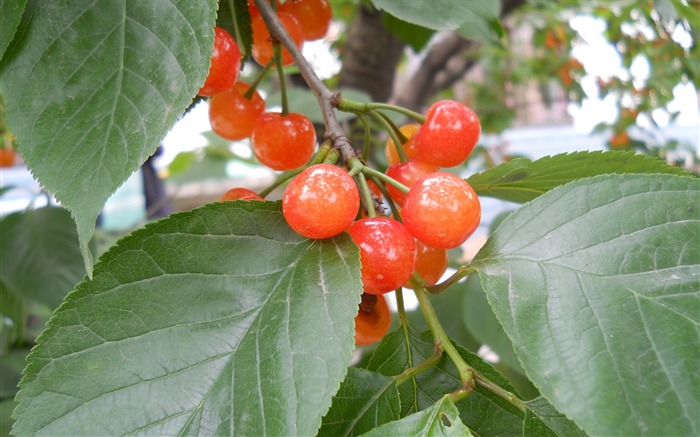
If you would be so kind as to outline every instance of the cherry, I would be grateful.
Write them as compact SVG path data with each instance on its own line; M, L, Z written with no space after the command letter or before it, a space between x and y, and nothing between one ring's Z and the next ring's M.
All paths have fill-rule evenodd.
M279 11L288 13L296 18L301 26L303 33L303 39L307 41L316 40L324 37L328 31L332 18L332 10L331 6L327 0L288 0L279 6Z
M315 239L329 238L339 234L348 228L352 223L359 209L360 201L358 190L351 176L343 169L331 164L317 164L306 169L293 179L284 192L282 202L282 206L284 217L291 228L304 237Z
M415 134L422 125L416 124L408 124L400 127L399 129L401 132L408 140L403 146L404 152L409 159L417 155L417 151L413 138ZM393 165L401 162L398 153L394 144L393 139L389 138L386 145L385 152L388 165Z
M443 100L432 105L426 113L426 121L414 136L415 146L418 151L417 155L420 159L440 167L452 167L463 163L469 155L477 143L481 129L478 117L471 109L461 103L455 101Z
M405 185L410 188L416 181L427 174L436 172L440 169L436 166L416 159L412 159L404 163L400 163L390 166L386 171L386 175ZM387 190L392 199L399 205L403 205L406 195L392 185L387 183Z
M258 196L255 192L247 188L237 187L229 190L221 196L220 201L245 200L251 200L266 201L262 197Z
M0 167L12 167L15 163L16 157L16 153L13 148L0 148Z
M213 130L222 137L232 141L240 140L251 136L255 121L263 114L265 107L265 103L260 95L255 91L251 99L247 99L244 95L249 89L251 85L241 82L237 82L231 89L225 92L218 94L211 98L209 109L209 119Z
M252 139L252 147L255 155L261 163L275 170L290 170L298 168L307 163L313 154L316 146L316 134L312 123L306 116L296 113L285 115L278 113L266 113L259 117L253 128Z
M241 65L241 54L238 45L232 36L225 30L215 26L214 48L211 58L211 63L208 75L198 94L202 96L212 96L225 91L232 87L238 77Z
M448 254L445 249L429 247L418 241L416 243L417 251L415 271L423 280L429 286L435 285L445 272L448 265ZM412 288L407 283L405 287Z
M405 226L414 237L429 246L439 248L451 248L459 246L475 231L480 221L481 209L479 200L475 192L467 182L450 173L439 172L427 175L417 181L410 189L402 209L402 214Z
M385 217L372 217L358 220L349 227L347 231L360 249L361 272L364 292L372 294L382 294L394 290L403 285L410 277L415 268L416 247L415 240L402 223Z
M257 16L252 22L253 37L252 56L260 65L267 65L274 56L274 51L271 36L261 16ZM303 34L301 26L294 16L283 12L277 12L277 16L288 33L299 49L301 50L304 42ZM282 66L292 65L294 61L287 49L282 48Z
M383 295L373 295L364 293L362 296L362 302L359 306L358 314L355 317L355 345L360 346L373 344L379 341L386 335L389 330L391 322L391 314L385 299Z
M254 0L248 0L247 3L248 8L250 15L251 22L257 18L260 14L259 10L254 2Z

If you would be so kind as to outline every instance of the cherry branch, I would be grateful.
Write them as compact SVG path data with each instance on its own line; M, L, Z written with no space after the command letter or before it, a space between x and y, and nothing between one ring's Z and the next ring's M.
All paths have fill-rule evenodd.
M256 5L271 35L276 39L288 50L295 62L302 76L316 97L320 107L325 124L325 135L339 151L344 161L348 163L357 156L335 115L334 107L339 97L328 88L315 73L281 23L267 0L255 0Z

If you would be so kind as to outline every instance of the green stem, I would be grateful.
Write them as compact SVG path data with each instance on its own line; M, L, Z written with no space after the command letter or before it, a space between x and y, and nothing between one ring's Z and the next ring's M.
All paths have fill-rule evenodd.
M408 320L405 313L405 309L402 290L400 286L395 292L397 303L399 321L402 326L408 326Z
M378 111L373 110L368 113L374 118L381 124L382 124L389 134L393 142L401 162L406 162L408 159L403 149L401 139L397 133L400 133L395 125L385 115Z
M362 166L362 172L369 176L374 177L384 182L392 185L402 192L407 193L409 189L408 187L404 185L392 178L378 171L367 166Z
M383 183L378 179L372 176L372 180L382 193L384 199L388 202L394 216L394 219L402 223L402 219L399 212L397 207L387 190Z
M288 102L286 90L286 84L285 77L283 69L282 60L282 49L281 45L278 41L274 41L273 44L274 54L274 58L277 69L278 76L280 84L281 101L282 107L281 115L286 117L289 113Z
M336 106L339 110L349 112L358 112L367 113L371 110L388 110L400 113L408 117L413 119L422 124L427 120L423 115L405 108L385 103L363 103L347 99L341 96L337 101Z
M264 190L259 193L259 196L264 198L272 192L276 188L288 180L299 174L300 172L309 167L324 162L332 147L329 141L325 141L320 147L319 150L311 161L306 165L298 169L288 172L282 174L269 186Z
M367 183L365 176L362 172L358 172L356 177L359 182L361 192L363 201L367 210L368 217L376 217L376 212L374 207L374 203L372 197L371 192Z
M432 294L437 294L441 293L462 279L475 271L475 269L468 265L464 265L459 268L454 274L441 283L430 287L426 287L427 291Z
M502 398L506 400L514 406L523 412L525 412L527 408L526 404L516 396L512 393L504 389L497 384L487 378L477 371L473 371L474 378L479 386L483 387Z
M245 92L243 96L248 100L252 99L257 88L269 71L274 63L274 59L268 62L258 74L255 79L250 85L250 88Z
M441 324L429 299L426 291L422 285L413 279L410 281L420 305L421 309L435 341L438 346L445 351L454 364L459 374L463 389L468 390L473 389L475 382L472 368L465 362L449 339Z
M369 154L371 150L371 131L369 123L365 114L361 114L357 114L358 118L363 126L364 132L364 138L363 155L364 159L369 159Z
M435 366L439 362L442 357L442 351L437 347L435 351L431 356L427 358L422 362L414 367L410 367L400 374L395 377L396 385L398 386L404 383L413 379L417 375L424 371L429 369Z

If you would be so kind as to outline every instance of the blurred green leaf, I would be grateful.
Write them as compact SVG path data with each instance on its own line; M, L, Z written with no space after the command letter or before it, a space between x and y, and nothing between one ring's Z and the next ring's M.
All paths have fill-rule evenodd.
M27 0L4 0L0 2L0 17L2 17L2 25L0 25L0 59L2 59L14 36L23 14L23 12L26 6Z
M371 0L375 7L386 11L398 19L434 30L454 30L469 22L475 23L480 22L486 23L497 17L500 11L500 0L464 2L462 1L456 2L452 0L435 0L428 2L397 0Z
M385 27L388 30L397 37L404 43L411 46L416 53L422 50L431 38L434 33L434 30L410 23L399 19L390 14L383 14L382 21Z
M528 407L525 418L523 432L523 436L528 436L537 437L541 436L546 437L584 437L587 435L582 431L572 422L559 412L544 398L540 397L526 403Z
M169 177L173 176L188 170L195 161L196 157L196 152L181 152L176 155L168 167L168 173Z

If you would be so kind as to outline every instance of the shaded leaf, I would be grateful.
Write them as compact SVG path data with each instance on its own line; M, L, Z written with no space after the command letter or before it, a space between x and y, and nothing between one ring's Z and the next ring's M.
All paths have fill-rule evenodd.
M243 60L249 59L251 54L253 38L250 13L247 4L247 0L219 0L219 5L216 22L218 26L228 31L235 39L239 47Z
M587 435L582 431L571 421L558 411L544 398L539 397L528 402L523 431L523 436L531 436L535 437L540 436L563 437L584 437Z
M470 437L474 435L469 430L462 422L459 416L459 412L452 401L448 398L444 397L429 408L396 421L381 426L363 435L367 437L392 436L413 436L417 437L426 436L455 436Z
M318 436L356 436L373 429L382 424L390 422L399 418L400 404L397 390L393 379L367 370L351 367L337 394L334 396L331 408L323 420L323 424L319 432Z
M231 202L213 204L163 219L131 234L102 256L95 268L94 279L80 283L55 313L30 355L17 399L15 435L41 434L64 435L120 435L134 433L157 435L201 434L206 435L308 435L316 432L347 369L353 348L353 318L360 300L359 251L347 235L325 240L307 240L294 233L285 223L278 202Z
M62 208L49 206L33 210L29 210L8 215L0 220L0 259L0 279L11 292L24 298L56 308L67 294L86 274L80 250L75 224L68 211Z
M29 349L15 349L8 354L0 356L0 399L9 397L13 398L18 389L17 386L20 380L22 370L24 367L26 358L29 353Z
M514 212L499 227L472 264L478 270L490 303L512 341L525 370L544 396L559 410L571 418L585 431L593 435L694 435L700 433L700 391L700 369L695 363L700 362L700 207L700 179L667 175L606 175L574 182L555 189Z
M558 186L563 185L574 180L610 173L664 173L682 175L688 174L681 169L671 166L660 160L631 152L579 152L550 156L534 161L524 158L514 159L491 169L470 176L467 181L480 196L488 196L510 201L523 203L531 200Z
M0 437L10 436L10 432L13 422L11 415L16 405L13 399L5 399L0 401Z
M413 24L399 19L390 14L383 14L382 18L382 22L385 28L388 30L404 43L411 46L416 53L422 50L431 38L434 33L434 30Z
M92 270L92 258L88 248L97 217L107 199L156 149L161 139L188 105L207 75L212 46L216 1L121 1L97 2L85 0L66 2L29 0L15 40L3 59L0 76L6 105L8 124L18 139L20 152L34 175L73 215L77 223L82 252L88 272Z
M4 352L11 349L12 346L20 342L25 337L26 324L26 320L29 314L29 309L26 299L10 291L4 283L0 281L0 356Z
M430 2L425 2L398 0L371 0L375 7L379 8L404 21L435 30L455 30L463 24L473 20L490 21L494 16L494 11L500 10L500 1L479 2L481 1L468 2L449 0L434 0Z
M2 59L14 36L23 14L27 1L25 0L2 0L0 3L0 16L2 20L0 27L0 59Z

